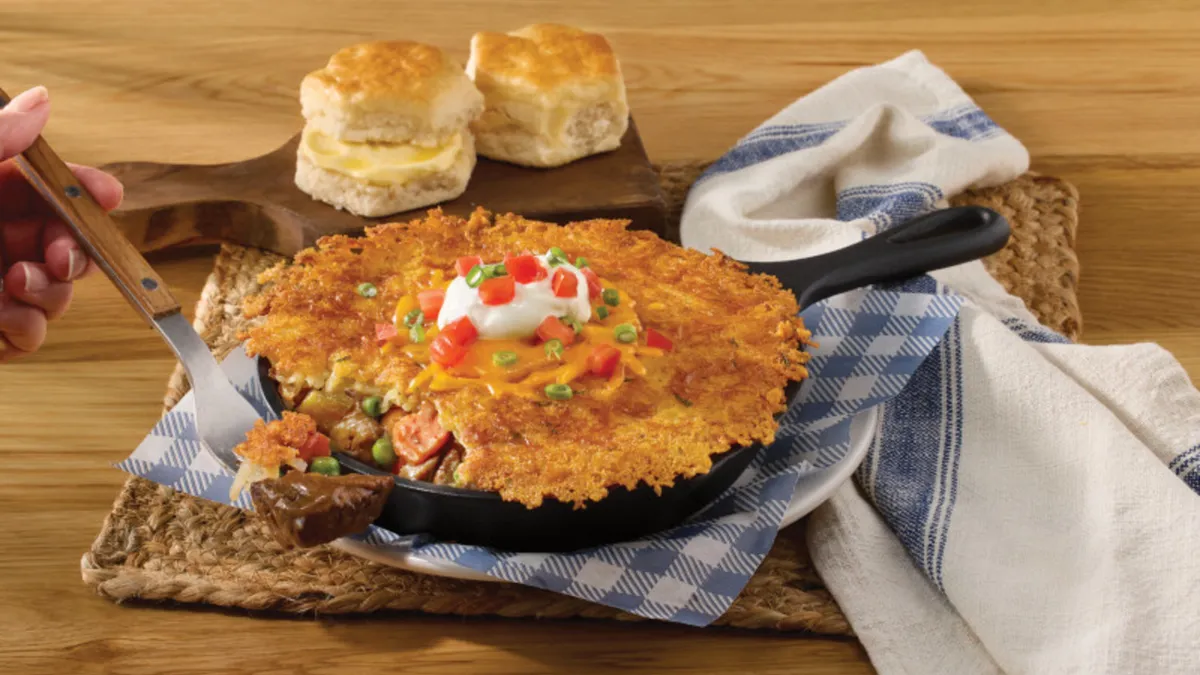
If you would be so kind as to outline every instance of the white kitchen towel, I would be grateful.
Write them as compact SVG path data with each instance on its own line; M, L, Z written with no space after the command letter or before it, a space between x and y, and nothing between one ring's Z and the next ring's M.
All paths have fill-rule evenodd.
M1005 293L978 261L932 273L939 288L967 299L944 339L896 398L884 405L870 451L852 482L812 515L807 529L815 565L881 673L1090 673L1200 673L1200 397L1180 364L1156 345L1089 347L1071 343L1039 324L1018 299ZM1028 156L1021 144L993 123L948 76L914 51L887 63L852 72L797 101L743 139L694 186L683 215L682 238L688 247L717 248L744 260L774 260L813 255L854 241L937 206L963 188L1009 181L1027 168Z

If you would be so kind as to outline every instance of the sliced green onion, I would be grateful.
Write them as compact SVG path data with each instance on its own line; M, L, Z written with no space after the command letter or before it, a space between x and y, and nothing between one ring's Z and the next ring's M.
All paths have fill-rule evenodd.
M615 326L614 329L614 336L617 341L624 343L632 343L636 341L637 337L637 333L636 329L633 325L626 323Z
M511 366L517 363L519 358L516 352L512 351L504 350L493 353L492 358L493 364L500 367L506 367Z
M319 457L315 457L309 465L309 469L313 473L329 476L337 476L341 474L339 461L330 456L323 456Z
M558 247L550 247L547 263L552 267L564 264L568 262L568 259L564 251Z
M571 399L573 395L573 391L569 385L556 383L545 386L545 392L547 397L553 400L562 401Z
M359 295L366 298L374 298L377 294L377 289L375 285L369 282L363 282L357 286L356 290Z
M601 296L605 304L614 307L618 306L620 301L619 292L615 289L611 288L607 288L602 290Z
M485 275L484 268L479 265L474 265L468 272L465 278L467 285L471 288L477 288L485 279Z
M372 446L372 456L376 463L381 467L390 470L396 462L397 457L394 451L393 445L389 437L385 435L376 440Z
M425 331L424 326L420 324L415 324L410 328L409 333L410 342L417 344L424 342L426 334Z
M361 408L364 413L371 417L376 418L380 416L382 412L382 407L383 399L378 396L369 396L362 400L361 404Z
M589 266L589 261L584 257L581 256L576 259L574 266L581 269Z
M490 266L488 269L489 278L507 276L507 269L504 263L500 263Z
M576 334L580 333L582 330L582 326L579 321L568 315L563 315L565 316L559 317L560 321L573 329Z
M552 339L544 343L544 350L547 357L558 359L561 359L564 350L564 346L562 341L558 339Z
M425 318L422 310L418 308L410 311L404 316L403 322L405 326L411 327L415 325L424 324Z
M601 320L606 319L609 315L609 310L607 306L602 305L595 308L596 314Z
M456 467L453 472L452 477L452 485L460 485L464 482L460 474L460 467Z

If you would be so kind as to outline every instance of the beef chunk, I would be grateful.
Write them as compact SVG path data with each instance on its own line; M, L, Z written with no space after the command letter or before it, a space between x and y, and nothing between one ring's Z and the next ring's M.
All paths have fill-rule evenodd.
M257 482L250 485L251 498L257 513L269 523L278 541L286 547L311 547L364 531L380 514L394 485L393 477L360 475L329 476L291 471L280 477Z

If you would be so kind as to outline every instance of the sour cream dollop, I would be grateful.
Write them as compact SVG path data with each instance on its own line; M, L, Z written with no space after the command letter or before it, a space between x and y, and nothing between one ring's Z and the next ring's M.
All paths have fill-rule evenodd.
M482 302L477 288L471 288L461 276L454 279L446 291L444 302L437 319L439 329L467 315L476 328L481 339L519 339L531 337L545 318L569 316L581 323L586 323L591 317L587 280L579 269L567 262L550 268L548 253L537 258L549 272L544 279L525 284L517 283L513 300L503 305L487 305ZM551 281L556 269L563 269L577 277L576 294L572 297L558 297L554 294Z

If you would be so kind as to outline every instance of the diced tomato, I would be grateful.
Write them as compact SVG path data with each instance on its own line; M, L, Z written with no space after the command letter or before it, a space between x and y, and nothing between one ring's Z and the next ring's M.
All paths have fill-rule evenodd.
M570 298L576 296L578 285L578 280L576 275L559 266L555 271L551 281L552 289L556 297Z
M478 332L476 328L469 318L465 316L445 326L441 331L441 336L447 336L451 343L465 348L474 343L478 336Z
M591 268L583 268L581 271L587 282L588 290L590 299L594 299L600 296L602 292L602 286L598 276Z
M467 349L455 343L450 335L443 333L436 336L430 343L430 349L432 360L436 363L445 367L453 367L462 361L467 353Z
M507 274L513 278L517 283L526 284L536 280L545 273L539 261L531 254L514 255L506 256L504 262Z
M646 328L646 343L648 347L656 348L668 351L673 349L673 341L663 334L652 328Z
M544 342L554 339L559 339L564 345L569 345L573 343L576 337L574 329L566 325L556 317L552 316L547 316L537 329L536 333L539 339Z
M506 304L512 301L515 296L515 282L512 276L496 277L483 281L478 288L480 299L486 305L496 306Z
M445 291L440 289L432 289L419 292L417 298L420 307L427 321L435 321L444 303L445 297Z
M620 351L610 345L604 344L600 344L592 350L588 358L588 368L590 373L603 377L607 377L612 374L620 360Z
M396 336L398 332L396 328L393 324L379 323L375 323L375 329L376 337L379 342L385 342Z
M459 276L465 277L470 270L477 265L482 265L482 259L478 256L465 256L457 259L456 264L456 271Z
M398 410L390 412L381 420L391 439L394 449L400 459L399 464L413 465L425 462L439 451L450 438L450 434L438 421L436 408L428 403L412 414Z
M318 432L314 432L308 438L302 446L298 450L299 458L307 463L312 461L316 457L329 456L331 452L330 439L326 436Z

